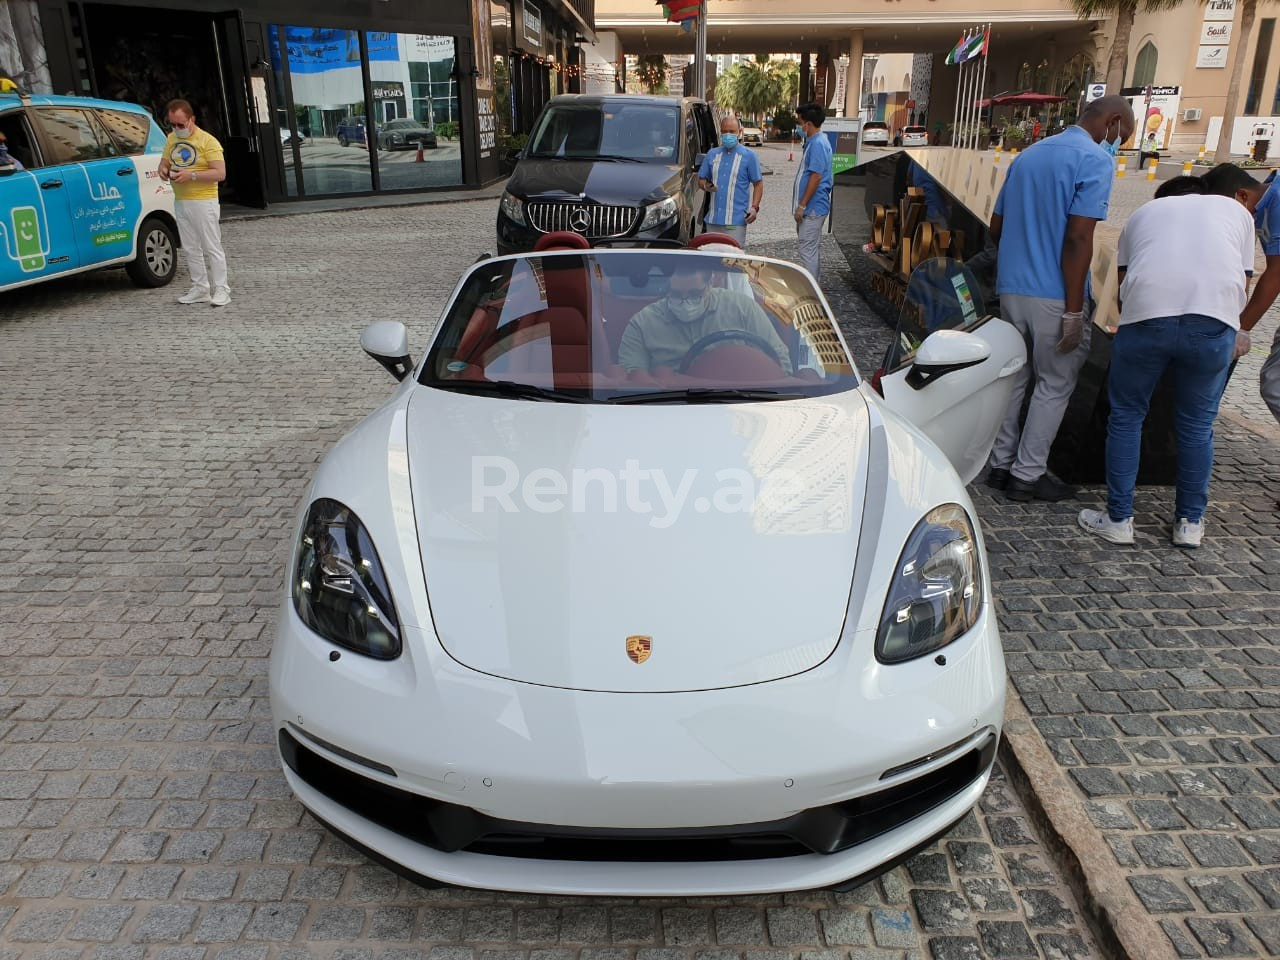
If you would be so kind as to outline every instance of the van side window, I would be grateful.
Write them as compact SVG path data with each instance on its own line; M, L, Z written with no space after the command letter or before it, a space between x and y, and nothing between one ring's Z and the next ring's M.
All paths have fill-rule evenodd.
M65 108L39 108L33 111L50 155L47 159L49 165L84 162L118 155L116 148L98 121L85 111Z
M701 140L693 110L690 110L686 117L685 128L685 136L688 154L688 162L692 164L701 152L700 146Z
M142 114L123 110L103 109L98 111L98 115L123 154L131 156L144 154L150 130L149 118Z
M0 130L4 134L9 153L28 170L41 166L39 155L31 130L22 111L14 111L0 115Z

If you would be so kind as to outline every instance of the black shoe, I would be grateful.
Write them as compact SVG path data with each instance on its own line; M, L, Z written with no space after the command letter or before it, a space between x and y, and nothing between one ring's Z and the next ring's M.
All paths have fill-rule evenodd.
M998 490L1005 490L1011 479L1011 475L1009 469L999 468L991 468L985 479L986 486Z
M1016 477L1011 477L1005 490L1007 498L1012 501L1025 502L1036 500L1055 502L1075 498L1077 487L1059 481L1046 473L1033 482L1024 481Z

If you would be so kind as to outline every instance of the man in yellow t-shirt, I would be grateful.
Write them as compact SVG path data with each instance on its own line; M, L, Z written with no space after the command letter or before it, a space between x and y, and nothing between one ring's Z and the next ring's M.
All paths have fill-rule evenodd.
M224 306L230 302L226 262L220 235L220 213L217 184L225 180L226 172L223 148L216 138L197 127L191 105L186 100L174 99L167 105L167 113L172 132L168 135L159 167L160 176L172 183L175 196L175 211L183 251L192 283L191 289L177 300L182 304L211 303L215 306Z

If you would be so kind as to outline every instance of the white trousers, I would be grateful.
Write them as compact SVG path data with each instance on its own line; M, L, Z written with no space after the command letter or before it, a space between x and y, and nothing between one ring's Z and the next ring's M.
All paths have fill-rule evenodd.
M706 232L711 233L722 233L736 240L741 247L745 248L746 244L747 228L745 224L741 225L723 224L714 224L708 222L706 225Z
M220 207L218 199L205 200L175 200L175 212L184 258L194 287L206 291L229 290L226 261L220 237Z

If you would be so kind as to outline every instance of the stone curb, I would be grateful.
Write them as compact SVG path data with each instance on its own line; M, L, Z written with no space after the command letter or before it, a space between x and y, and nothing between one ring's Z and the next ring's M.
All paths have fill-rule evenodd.
M1013 684L1008 684L1004 729L998 752L1010 781L1020 795L1104 953L1120 960L1178 960L1170 939L1130 892L1125 869L1119 866L1110 848L1085 812L1077 789L1069 782L1040 735Z

